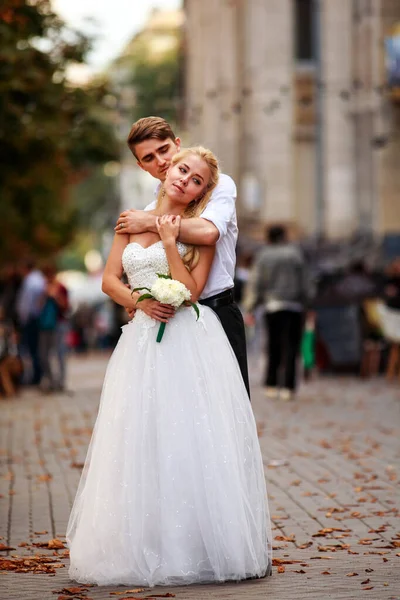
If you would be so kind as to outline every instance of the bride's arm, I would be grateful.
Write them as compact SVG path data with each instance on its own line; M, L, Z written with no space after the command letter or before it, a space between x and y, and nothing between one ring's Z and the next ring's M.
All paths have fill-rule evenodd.
M203 246L199 247L200 258L196 266L190 273L187 269L179 253L176 242L179 231L180 217L164 216L157 220L158 232L163 242L169 264L171 277L181 282L188 288L191 293L191 301L196 302L199 298L205 286L211 267L215 252L215 246Z
M129 235L115 235L111 249L105 267L102 280L102 291L110 297L117 303L131 310L135 309L135 300L138 298L132 298L130 289L122 283L121 278L123 273L122 260L122 254L129 240Z

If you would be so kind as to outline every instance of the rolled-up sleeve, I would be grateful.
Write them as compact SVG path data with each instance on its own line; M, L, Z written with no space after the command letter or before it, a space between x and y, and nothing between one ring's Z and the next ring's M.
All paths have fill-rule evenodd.
M212 195L210 201L201 215L201 217L213 223L219 232L219 239L226 235L228 228L230 222L234 216L236 208L235 204L237 192L235 182L227 175L221 173L219 182Z

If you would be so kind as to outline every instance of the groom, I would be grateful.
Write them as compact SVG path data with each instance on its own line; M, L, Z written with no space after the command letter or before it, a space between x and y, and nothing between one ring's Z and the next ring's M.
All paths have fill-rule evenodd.
M218 185L213 192L210 200L200 218L185 219L181 221L179 241L194 245L216 245L216 252L209 277L201 296L200 303L213 309L219 318L238 361L246 388L250 396L244 323L240 310L234 301L233 282L236 259L235 251L238 233L235 204L236 196L236 187L232 179L227 174L220 174ZM172 158L180 149L180 140L173 132L169 123L159 117L145 117L134 123L129 134L127 143L136 160L139 167L163 183ZM121 213L115 228L116 233L138 234L147 231L157 232L156 217L147 211L155 209L155 200L144 211L131 209Z

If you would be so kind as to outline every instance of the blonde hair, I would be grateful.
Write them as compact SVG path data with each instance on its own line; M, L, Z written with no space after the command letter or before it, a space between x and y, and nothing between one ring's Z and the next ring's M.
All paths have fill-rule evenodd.
M174 155L171 161L171 165L175 165L189 155L194 154L203 160L209 168L210 174L209 182L205 187L200 197L190 202L183 213L181 218L192 218L199 217L204 210L210 199L213 191L218 182L219 176L219 166L218 161L214 154L208 149L201 146L197 146L184 149ZM197 247L189 244L187 251L183 258L183 262L190 272L197 265L199 258L199 251ZM161 186L157 199L157 208L159 208L164 194L163 186Z

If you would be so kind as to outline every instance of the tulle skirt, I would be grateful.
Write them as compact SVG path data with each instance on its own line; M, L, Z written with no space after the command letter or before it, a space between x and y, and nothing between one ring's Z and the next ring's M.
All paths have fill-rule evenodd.
M159 325L139 310L132 322L126 325L107 368L98 415L67 531L71 563L69 577L82 583L143 585L148 586L216 582L264 576L271 562L271 535L262 460L253 413L234 354L218 319L211 309L201 306L201 318L197 321L193 308L180 309L167 325L161 343L155 343Z

